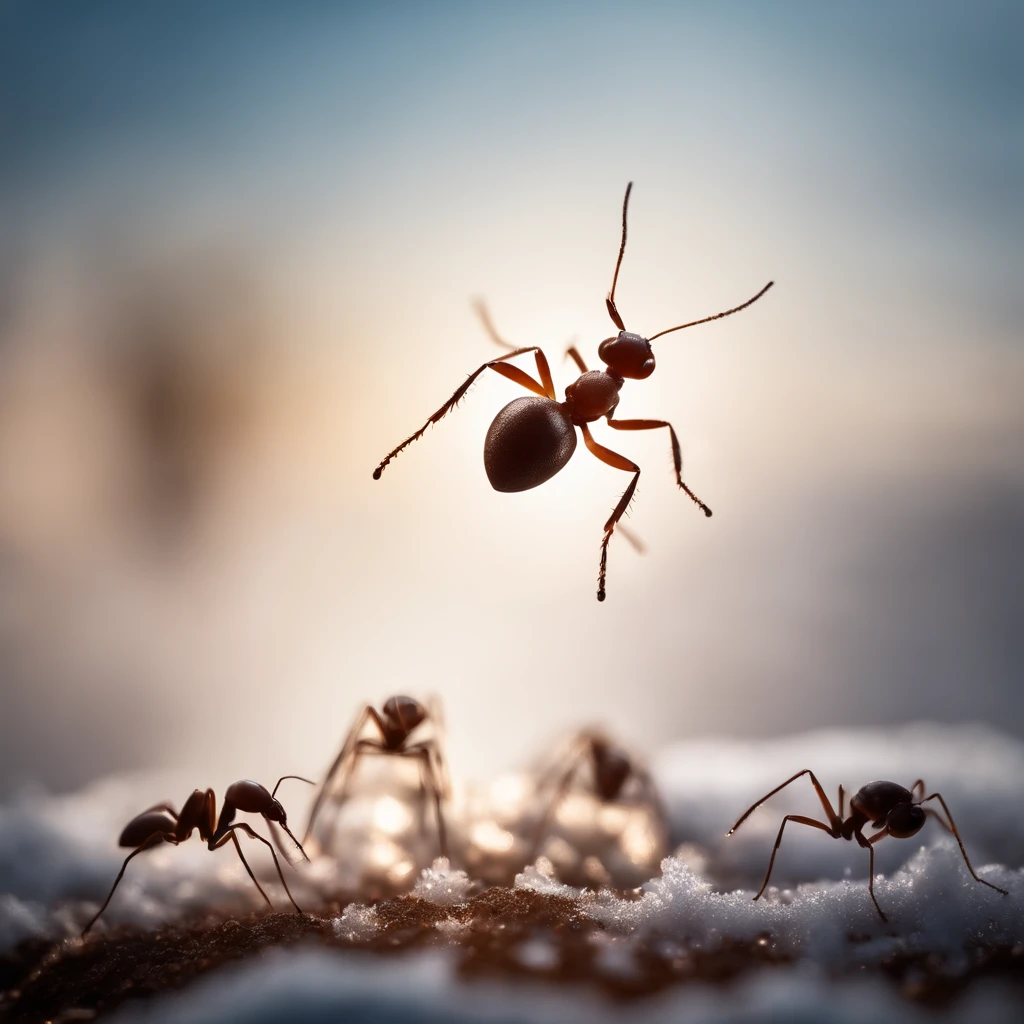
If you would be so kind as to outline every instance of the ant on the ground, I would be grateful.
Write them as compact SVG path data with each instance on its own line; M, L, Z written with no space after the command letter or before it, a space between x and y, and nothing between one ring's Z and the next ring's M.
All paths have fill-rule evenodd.
M967 868L975 880L1005 895L1007 891L979 877L970 862L954 821L943 797L937 792L924 797L925 783L919 778L909 790L893 782L879 781L866 784L850 798L850 815L844 819L844 787L839 787L839 810L837 814L812 771L805 768L754 803L737 821L726 835L731 836L754 810L786 786L805 774L809 776L828 819L828 825L815 819L793 814L785 816L778 834L763 884L753 899L758 900L766 889L787 821L792 821L822 830L832 838L849 840L856 839L859 845L869 851L869 894L882 921L888 921L873 893L874 867L874 845L888 836L899 839L910 838L920 830L929 816L933 817L956 838ZM922 808L922 803L937 799L945 812L948 822L933 808ZM862 830L869 823L879 831L868 837L864 836Z
M216 798L213 789L194 790L178 814L170 803L156 804L135 817L126 825L119 838L119 846L136 848L126 858L104 903L82 931L83 938L104 912L124 874L128 864L135 856L164 842L177 846L188 840L195 829L211 851L232 841L247 872L263 898L273 910L273 905L260 885L244 856L236 835L238 829L269 847L282 885L297 913L302 913L289 890L272 844L244 822L232 823L237 811L261 814L271 827L277 822L305 857L305 850L288 828L286 814L282 805L275 797L280 783L286 779L296 779L313 784L310 780L294 775L287 775L279 779L272 793L260 784L250 780L239 780L227 787L219 820L216 811Z
M484 465L492 488L504 492L522 491L545 483L567 464L577 445L575 429L579 428L589 452L606 464L634 475L605 525L601 548L597 597L600 602L606 597L607 546L616 527L631 502L641 471L632 461L596 442L587 425L603 417L613 429L631 431L667 428L670 435L677 484L709 518L712 510L683 482L681 449L675 430L668 421L652 419L617 420L612 417L619 401L619 392L626 379L647 379L656 369L651 341L666 334L726 317L747 308L773 286L771 281L749 300L734 308L658 332L648 338L627 331L615 302L615 290L626 244L628 203L633 182L628 183L623 204L621 241L610 293L605 300L608 313L620 333L599 343L598 355L608 368L589 371L575 346L567 351L582 375L565 390L566 401L558 402L546 356L539 346L514 347L497 336L484 308L478 309L493 340L510 351L486 363L471 374L446 403L431 416L422 427L391 451L374 470L373 479L378 479L391 460L455 407L479 375L489 368L539 396L515 399L498 413L487 432L484 448ZM540 382L506 360L533 352Z
M648 807L654 819L658 834L658 844L662 855L667 845L667 824L664 809L650 773L624 750L614 745L604 733L596 730L586 730L574 737L566 750L540 778L536 787L537 794L545 797L544 810L534 829L526 863L532 863L536 858L543 840L559 806L582 771L590 767L590 785L595 796L603 803L612 803L623 797L628 789L632 789L640 804Z
M442 857L448 857L448 844L441 801L448 796L449 784L446 765L441 746L442 721L440 707L435 701L430 708L407 696L393 696L386 701L379 712L368 703L359 713L318 792L309 816L304 841L308 841L325 802L330 797L336 818L325 831L329 834L336 822L337 814L348 795L348 787L358 759L366 755L388 755L419 760L422 797L429 794L433 797L437 823L439 852ZM428 722L435 728L435 735L410 743L410 735L420 726ZM370 737L362 735L370 722L375 727L378 737Z

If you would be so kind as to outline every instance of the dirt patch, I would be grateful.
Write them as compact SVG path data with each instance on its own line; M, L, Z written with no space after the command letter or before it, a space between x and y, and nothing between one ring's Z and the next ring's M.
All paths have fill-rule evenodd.
M747 972L792 962L776 948L769 934L749 942L727 942L715 948L694 948L666 939L626 939L589 917L579 900L522 889L494 887L453 908L409 896L380 900L371 911L358 910L342 918L340 905L312 914L273 914L226 920L211 917L154 932L122 929L59 944L31 941L0 961L0 1012L6 1020L70 1022L97 1019L125 1002L177 989L226 963L244 960L268 948L309 945L341 951L359 949L383 955L399 950L442 946L453 951L459 973L466 978L524 978L585 986L617 1001L628 1001L692 982L727 984ZM1024 985L1024 947L968 950L968 966L947 964L942 957L893 956L878 969L910 1000L933 1006L947 1006L976 979L997 977Z

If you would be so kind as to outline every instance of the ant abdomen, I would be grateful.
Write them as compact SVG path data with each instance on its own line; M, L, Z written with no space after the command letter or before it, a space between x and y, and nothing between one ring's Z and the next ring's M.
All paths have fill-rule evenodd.
M484 446L484 461L486 473L493 488L500 492L517 492L538 486L557 474L568 462L576 448L577 438L572 418L564 406L545 398L524 396L509 403L496 416L487 433Z
M132 847L139 846L152 836L165 832L173 833L176 825L175 819L166 811L149 810L138 815L127 824L119 837L118 844L123 847Z

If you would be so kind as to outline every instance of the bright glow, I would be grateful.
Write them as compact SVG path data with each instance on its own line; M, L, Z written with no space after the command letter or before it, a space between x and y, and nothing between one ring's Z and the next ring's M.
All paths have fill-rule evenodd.
M412 812L406 804L390 796L383 796L375 799L372 814L372 825L383 834L390 836L395 836L405 832L411 827L413 820Z
M515 838L512 833L502 828L492 821L482 821L474 824L470 831L470 839L473 844L488 853L506 853L511 850L515 842Z

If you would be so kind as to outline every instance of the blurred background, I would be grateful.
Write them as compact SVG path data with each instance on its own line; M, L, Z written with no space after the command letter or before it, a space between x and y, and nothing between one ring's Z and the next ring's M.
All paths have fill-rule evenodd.
M324 771L359 705L400 692L444 697L453 772L482 778L521 762L565 729L596 721L645 752L685 737L780 735L812 727L979 721L1024 737L1024 291L1023 9L1015 3L462 4L0 3L0 797L35 785L66 792L116 770L187 770L197 786ZM495 352L469 306L479 295L510 342L545 346L560 394L576 374L561 356L573 340L593 367L599 340L615 332L603 308L617 249L623 188L635 180L618 304L629 329L647 334L739 304L772 278L777 287L741 315L656 341L656 375L624 386L619 416L668 418L681 435L687 482L716 512L706 521L674 484L666 432L594 434L644 469L629 523L648 551L612 540L606 603L594 600L602 524L629 480L583 450L546 486L514 495L491 491L480 458L489 420L522 390L493 374L374 483L372 468Z

